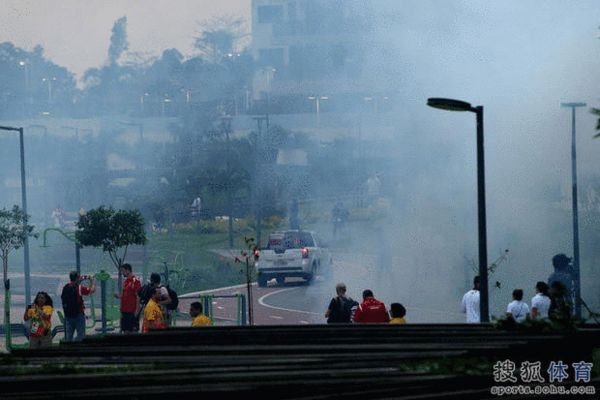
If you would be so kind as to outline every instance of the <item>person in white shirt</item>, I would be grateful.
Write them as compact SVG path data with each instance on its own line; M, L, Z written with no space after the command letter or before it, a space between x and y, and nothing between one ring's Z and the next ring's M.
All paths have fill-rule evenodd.
M547 283L540 281L536 285L536 295L532 298L531 305L531 315L532 319L547 319L549 315L549 310L551 302L548 292L549 289Z
M476 276L473 283L474 285L473 289L464 294L461 305L461 312L466 314L466 323L480 323L480 291L479 293L480 281L479 276Z
M527 304L522 301L523 295L523 289L515 289L512 294L513 298L513 301L509 303L506 312L508 318L513 318L515 321L520 323L523 322L529 318L529 308Z

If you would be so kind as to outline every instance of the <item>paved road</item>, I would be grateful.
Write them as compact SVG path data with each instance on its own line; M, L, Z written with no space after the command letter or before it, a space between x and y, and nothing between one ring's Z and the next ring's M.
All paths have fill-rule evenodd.
M341 280L348 286L348 295L359 300L363 289L369 288L374 290L376 296L388 305L392 302L401 301L406 307L408 312L407 319L411 322L464 322L464 316L457 312L458 303L428 305L418 302L424 299L412 297L406 285L392 285L392 279L388 279L386 272L377 271L375 267L375 258L362 255L359 260L355 257L334 255L333 275L329 280L319 275L309 286L300 279L291 279L279 286L273 279L265 289L253 284L252 291L254 310L254 323L258 325L297 324L312 324L325 323L324 313L331 297L335 294L334 285ZM231 321L235 319L235 303L230 299L220 299L216 297L213 301L213 311L217 321ZM238 294L247 294L246 284L233 287L200 292L194 294L211 294L215 296ZM181 300L179 310L187 310L192 300Z

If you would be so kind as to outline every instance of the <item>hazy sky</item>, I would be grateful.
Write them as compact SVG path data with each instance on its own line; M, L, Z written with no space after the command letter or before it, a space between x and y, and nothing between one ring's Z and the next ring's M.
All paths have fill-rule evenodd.
M175 47L186 55L192 51L193 38L198 32L198 22L217 16L227 14L244 17L249 21L251 0L0 0L0 42L9 41L20 47L30 50L37 44L41 44L45 49L45 53L53 62L66 67L80 76L87 68L99 66L106 61L112 25L117 18L125 15L128 19L129 51L140 52L148 52L153 55L159 55L164 49Z

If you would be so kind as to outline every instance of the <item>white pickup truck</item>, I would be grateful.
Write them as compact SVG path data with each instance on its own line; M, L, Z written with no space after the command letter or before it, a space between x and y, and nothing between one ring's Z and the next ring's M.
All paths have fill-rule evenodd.
M258 259L255 263L258 284L261 288L266 286L269 280L275 278L279 284L283 284L286 277L300 277L309 282L314 278L317 273L326 274L331 273L332 259L326 244L315 232L299 230L287 230L272 233L269 237L268 246L260 251Z

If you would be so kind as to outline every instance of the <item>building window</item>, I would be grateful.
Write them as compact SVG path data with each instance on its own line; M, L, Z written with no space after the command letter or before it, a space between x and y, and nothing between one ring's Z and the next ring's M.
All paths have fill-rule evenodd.
M258 19L258 23L264 24L269 23L275 23L283 21L283 10L282 6L261 6L257 8Z

